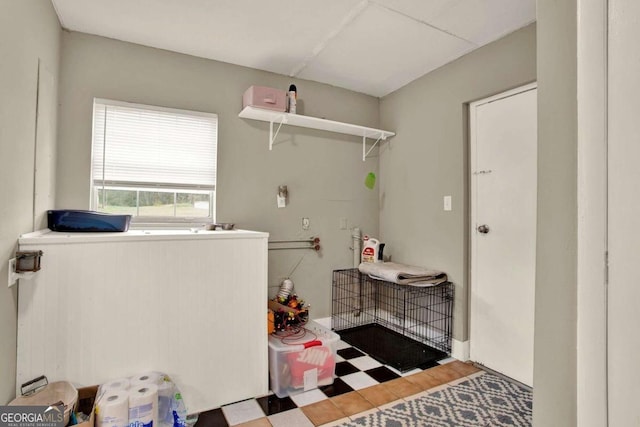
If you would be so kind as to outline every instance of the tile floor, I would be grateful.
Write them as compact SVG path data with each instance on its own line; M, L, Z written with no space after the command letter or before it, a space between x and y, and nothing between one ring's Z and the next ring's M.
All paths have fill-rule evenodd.
M438 362L435 367L414 370L402 373L388 366L383 365L359 350L339 340L336 362L336 377L333 384L305 392L301 392L282 398L272 394L231 404L199 414L195 427L220 427L235 426L258 427L296 427L337 425L363 415L370 411L376 411L392 405L401 400L411 398L422 393L474 374L480 370L472 365L449 358Z

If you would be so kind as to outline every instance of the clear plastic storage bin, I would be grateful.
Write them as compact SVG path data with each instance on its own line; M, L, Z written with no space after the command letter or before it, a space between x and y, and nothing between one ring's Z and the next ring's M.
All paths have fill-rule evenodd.
M313 321L309 321L298 334L286 333L273 334L269 336L269 368L271 384L271 388L276 395L281 398L296 390L308 390L323 386L333 384L335 372L337 345L340 337L335 333Z

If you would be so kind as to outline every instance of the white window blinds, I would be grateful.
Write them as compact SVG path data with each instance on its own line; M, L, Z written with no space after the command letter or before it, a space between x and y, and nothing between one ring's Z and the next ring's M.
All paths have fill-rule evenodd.
M94 186L140 187L149 188L215 190L216 179L217 131L217 115L213 114L125 103L100 99L95 99L94 104L92 178Z

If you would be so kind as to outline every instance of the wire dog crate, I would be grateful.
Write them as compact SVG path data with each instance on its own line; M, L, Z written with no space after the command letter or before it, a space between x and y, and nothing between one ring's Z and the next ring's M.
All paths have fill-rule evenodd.
M418 287L398 284L372 278L359 272L357 268L333 271L332 300L332 328L341 335L343 340L359 348L380 361L403 371L419 367L434 366L436 361L448 356L451 351L453 284L448 282L428 287Z

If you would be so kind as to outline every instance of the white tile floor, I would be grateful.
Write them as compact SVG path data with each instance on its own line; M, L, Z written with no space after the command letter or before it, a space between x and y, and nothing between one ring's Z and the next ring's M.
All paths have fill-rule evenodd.
M308 391L296 390L289 390L289 396L281 399L274 395L263 396L223 406L203 414L200 427L225 427L254 422L261 425L268 421L273 427L307 427L313 425L301 408L326 400L332 397L353 391L360 390L403 376L411 375L423 371L418 369L402 373L395 369L381 363L343 341L339 340L336 345L338 352L343 354L335 354L336 371L340 371L339 378L335 379L333 385ZM337 425L349 421L349 417L329 423Z
M347 348L352 347L351 345L341 340L339 340L337 344L337 350L339 350Z
M326 399L326 395L318 389L315 389L304 392L297 394L293 394L289 396L297 406L300 407L306 406Z
M265 415L257 401L252 399L221 407L229 425L235 425L261 418Z
M314 427L313 423L308 419L301 409L297 408L295 409L273 415L268 416L269 421L273 427Z
M350 363L362 371L364 371L382 366L382 364L369 356L361 356L363 357L354 358L349 360Z
M341 379L355 390L359 390L379 384L379 382L375 380L364 372L358 372L350 374L341 377Z

